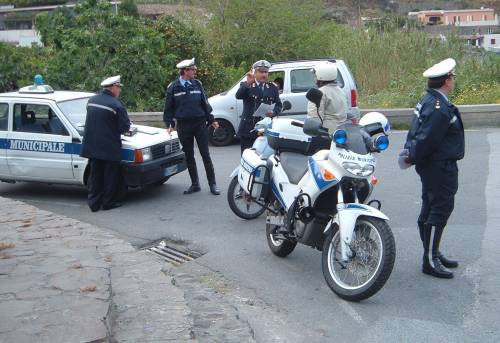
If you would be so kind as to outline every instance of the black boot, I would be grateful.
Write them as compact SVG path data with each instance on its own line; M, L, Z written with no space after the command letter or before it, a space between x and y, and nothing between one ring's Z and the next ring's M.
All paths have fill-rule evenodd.
M447 270L441 262L439 255L439 246L444 226L437 226L426 224L424 227L424 252L422 270L423 273L434 276L440 278L446 278L448 279L453 278L453 273Z
M209 185L210 188L210 192L214 195L220 195L220 191L215 183Z
M457 261L446 258L439 250L438 252L438 256L443 266L447 268L456 268L458 267L458 263ZM423 222L419 221L418 220L418 225L420 237L424 246L424 250L425 250L424 237L425 224ZM442 235L442 230L441 233Z
M199 185L199 181L198 176L196 164L188 164L188 170L191 180L191 185L185 192L184 190L184 194L191 194L197 192L199 192L201 189Z

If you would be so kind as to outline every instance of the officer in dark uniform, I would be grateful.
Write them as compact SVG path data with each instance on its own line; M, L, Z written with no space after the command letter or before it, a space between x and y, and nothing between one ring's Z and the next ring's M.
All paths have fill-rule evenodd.
M101 84L103 91L89 99L87 106L87 114L81 152L80 156L88 158L90 166L88 202L90 209L94 212L100 209L107 210L121 206L114 198L120 177L121 145L121 134L129 130L130 124L127 111L124 105L118 98L120 94L122 86L119 75L104 80Z
M179 69L180 77L167 86L165 104L163 117L168 131L171 132L176 125L179 138L185 153L187 165L191 180L191 186L183 194L189 194L201 191L197 170L196 162L194 156L194 140L195 138L203 160L211 194L219 195L220 191L216 184L215 174L213 164L210 156L208 144L208 125L212 125L216 130L219 126L211 113L212 109L208 101L207 97L200 81L195 79L196 73L195 58L189 60L185 60L177 64L177 68Z
M422 206L418 222L419 230L424 249L423 264L422 269L423 273L442 278L453 278L453 273L446 268L456 268L459 262L448 259L440 252L439 247L443 231L454 208L454 198L458 188L458 175L457 160L464 158L464 130L461 116L457 108L449 101L448 96L454 89L455 83L453 70L456 64L455 60L449 58L435 65L424 72L423 76L428 78L428 87L427 92L416 106L415 113L405 144L406 154L406 162L415 165L422 182Z
M257 136L255 132L252 132L256 123L262 119L261 117L255 117L254 114L262 103L269 104L275 104L273 111L266 114L271 117L280 113L282 109L282 104L279 95L279 90L275 84L267 81L269 69L272 65L267 61L261 60L254 63L251 71L246 74L246 81L240 83L240 87L236 93L236 98L243 100L243 110L241 119L238 130L238 136L240 137L241 153L246 149L251 147Z

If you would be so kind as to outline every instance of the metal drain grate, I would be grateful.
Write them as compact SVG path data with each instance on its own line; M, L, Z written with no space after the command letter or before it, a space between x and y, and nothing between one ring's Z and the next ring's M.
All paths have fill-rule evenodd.
M157 245L145 249L159 256L164 260L176 266L183 264L183 263L191 261L202 256L204 254L191 250L184 247L168 243L166 241L162 241Z

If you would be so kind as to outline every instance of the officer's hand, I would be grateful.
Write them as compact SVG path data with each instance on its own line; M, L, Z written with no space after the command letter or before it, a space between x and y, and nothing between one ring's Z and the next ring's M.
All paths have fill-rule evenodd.
M174 132L174 128L170 127L168 128L167 129L167 133L170 135L173 130Z
M273 112L267 112L266 115L268 117L272 117L273 116Z
M246 80L247 84L250 84L254 82L255 78L252 70L250 70L246 75Z
M211 125L214 129L218 129L219 127L219 123L216 121L214 121Z

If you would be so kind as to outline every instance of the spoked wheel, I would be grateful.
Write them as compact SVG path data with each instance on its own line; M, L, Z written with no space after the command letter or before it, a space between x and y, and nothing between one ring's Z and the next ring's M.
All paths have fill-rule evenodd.
M352 301L358 301L368 298L381 289L388 279L392 271L396 254L394 237L388 223L381 219L369 217L359 217L355 226L353 239L350 245L352 255L348 261L342 261L340 238L340 233L338 229L332 231L324 242L322 257L322 267L324 276L329 287L341 298Z
M285 238L283 235L278 233L280 226L278 225L267 223L266 226L266 234L268 245L271 251L277 256L281 257L285 257L289 255L295 248L298 242L295 240Z
M252 200L249 194L245 192L241 187L238 182L238 176L235 176L231 181L228 188L227 197L228 202L231 209L238 217L249 220L250 219L254 219L260 216L264 212L266 208L258 204Z

